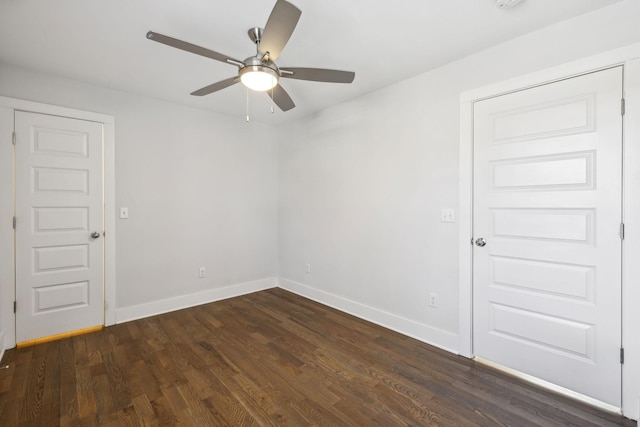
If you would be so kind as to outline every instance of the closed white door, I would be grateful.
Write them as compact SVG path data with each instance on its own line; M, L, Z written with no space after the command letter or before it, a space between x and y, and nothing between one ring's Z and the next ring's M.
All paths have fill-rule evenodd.
M473 350L475 355L618 407L621 403L621 260L622 242L620 237L622 165L622 67L617 67L477 102L474 106L474 288Z
M15 111L16 155L16 335L18 343L82 329L103 325L103 199L102 176L102 124L69 118Z

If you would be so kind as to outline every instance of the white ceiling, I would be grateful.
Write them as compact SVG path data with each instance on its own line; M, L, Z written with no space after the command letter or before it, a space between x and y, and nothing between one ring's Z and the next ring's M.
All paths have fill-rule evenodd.
M202 98L190 96L189 92L236 74L236 67L148 41L144 35L150 30L191 42L241 60L255 53L255 47L246 34L248 28L265 25L275 0L0 0L0 62L42 71L98 85L243 117L246 99L244 87L239 84ZM292 37L277 62L280 67L298 66L342 69L356 72L355 82L349 85L286 80L282 83L298 107L287 113L267 114L269 100L264 94L250 93L252 118L276 123L302 117L439 66L525 33L614 3L620 0L525 0L514 9L498 10L494 0L404 0L382 1L360 0L289 0L302 10L302 16Z

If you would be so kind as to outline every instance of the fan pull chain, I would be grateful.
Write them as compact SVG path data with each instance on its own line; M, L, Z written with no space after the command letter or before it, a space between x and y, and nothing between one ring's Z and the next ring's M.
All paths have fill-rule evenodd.
M274 104L273 98L273 94L274 88L271 88L271 98L272 102L270 106L270 111L272 115L274 113L274 109L273 102Z
M249 109L249 90L250 89L246 88L246 122L250 122Z

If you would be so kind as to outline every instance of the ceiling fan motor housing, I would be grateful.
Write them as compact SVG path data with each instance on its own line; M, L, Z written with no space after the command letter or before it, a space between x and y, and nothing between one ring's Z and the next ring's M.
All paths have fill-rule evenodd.
M261 71L269 73L274 75L274 77L279 78L281 74L279 69L275 63L271 61L264 62L260 58L256 56L251 57L247 58L243 61L244 65L239 71L240 75L241 75L247 72L256 71Z
M258 56L248 58L243 61L244 65L239 71L239 75L244 84L255 90L262 91L270 89L278 83L280 76L280 72L276 64L271 61L264 62ZM251 84L251 79L255 83Z

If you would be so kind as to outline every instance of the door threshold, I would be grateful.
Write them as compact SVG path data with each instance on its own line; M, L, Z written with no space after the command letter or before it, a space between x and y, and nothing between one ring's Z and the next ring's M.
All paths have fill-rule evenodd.
M23 341L16 344L16 348L23 348L43 343L48 342L59 340L66 338L100 331L104 329L104 325L100 325L76 330L39 338L31 340Z
M478 357L474 357L473 360L479 363L526 382L545 389L581 402L616 415L624 415L621 408L590 397L552 383L491 361Z

